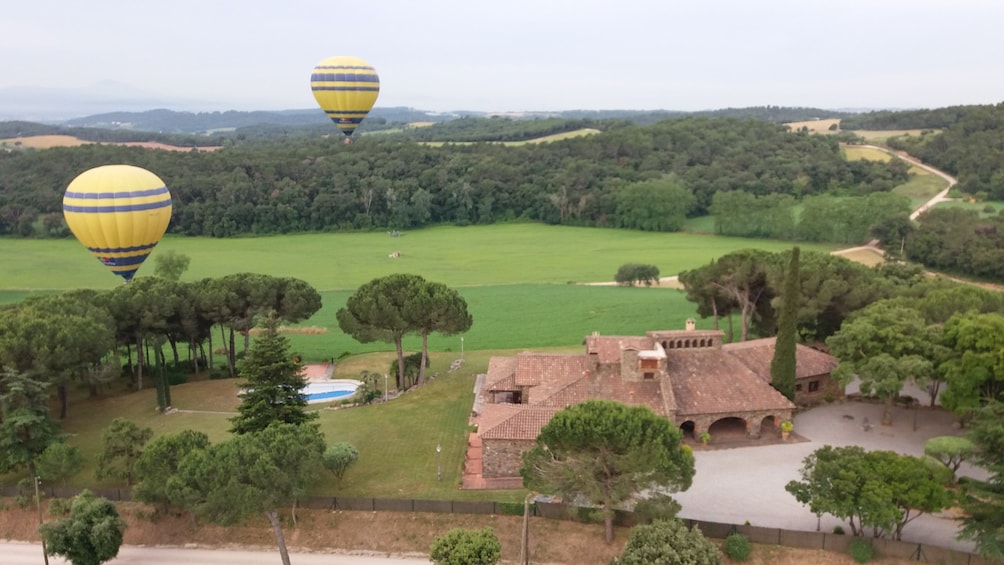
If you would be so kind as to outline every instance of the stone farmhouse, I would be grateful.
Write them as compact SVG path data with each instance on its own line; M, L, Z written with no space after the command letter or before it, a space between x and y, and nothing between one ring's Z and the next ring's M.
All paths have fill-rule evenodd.
M540 430L559 409L591 399L612 399L632 405L644 405L675 423L689 440L706 431L714 438L759 438L764 434L778 434L780 423L791 418L796 406L770 385L770 366L774 353L774 337L724 345L722 330L695 330L690 319L685 330L651 331L642 336L603 336L596 333L586 337L584 354L521 353L513 357L492 357L486 374L478 377L471 421L478 431L471 435L467 466L478 467L484 480L494 481L488 488L518 487L522 452L531 448ZM838 363L832 356L803 345L797 345L796 402L803 406L843 397L843 390L829 375Z

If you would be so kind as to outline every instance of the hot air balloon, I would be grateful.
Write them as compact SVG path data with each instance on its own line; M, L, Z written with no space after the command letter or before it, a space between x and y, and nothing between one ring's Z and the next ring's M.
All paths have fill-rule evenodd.
M129 165L107 165L90 169L79 175L68 185L63 200L63 210L66 223L78 240L114 273L129 281L159 241L167 229L172 213L171 195L164 182L154 174L142 168Z
M336 56L325 59L315 66L311 75L311 89L318 104L345 135L347 143L351 141L351 135L373 106L379 94L379 78L374 68L361 59L349 56Z

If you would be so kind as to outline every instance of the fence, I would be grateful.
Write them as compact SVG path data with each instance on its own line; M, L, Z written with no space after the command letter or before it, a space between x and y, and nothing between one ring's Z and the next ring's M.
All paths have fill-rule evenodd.
M684 519L689 528L695 525L709 538L723 539L734 533L740 533L756 543L848 553L850 544L858 538L870 542L877 555L902 558L945 565L1001 565L998 561L989 560L974 554L931 545L884 539L862 538L831 533L796 531L747 525L728 524ZM342 497L310 497L300 502L301 508L355 511L444 513L494 515L522 515L524 510L522 502L509 503L488 501L471 501ZM562 503L536 501L529 507L533 516L559 520L584 519L589 509L573 507ZM131 489L103 488L91 488L92 493L114 501L131 501ZM70 498L82 492L80 488L42 487L39 492L44 496L52 498ZM628 527L636 523L635 516L629 512L617 511L615 518L616 525ZM0 496L11 497L27 494L19 492L17 486L0 486Z

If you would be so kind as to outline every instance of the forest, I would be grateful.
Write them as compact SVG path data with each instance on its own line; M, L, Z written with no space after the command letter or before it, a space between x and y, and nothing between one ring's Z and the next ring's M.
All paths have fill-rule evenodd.
M553 224L678 230L677 222L649 222L653 209L686 218L708 214L715 192L741 191L758 196L781 194L799 198L821 195L862 196L891 188L906 179L906 169L895 164L844 160L836 138L790 132L785 126L749 119L680 118L643 126L622 122L605 123L603 133L547 143L510 146L489 143L428 145L389 134L364 136L348 147L335 138L290 137L268 140L233 140L217 151L170 152L106 145L0 153L0 234L65 236L61 221L61 198L66 186L80 172L102 164L125 163L149 169L162 178L173 192L174 208L171 233L220 237L313 231L412 229L434 224L470 225L512 221L533 221Z

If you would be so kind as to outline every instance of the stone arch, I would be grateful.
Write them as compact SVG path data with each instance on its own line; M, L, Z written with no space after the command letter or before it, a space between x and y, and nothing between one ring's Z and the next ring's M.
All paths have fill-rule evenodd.
M696 425L693 420L688 420L679 425L684 440L689 439L695 439L695 433Z
M721 440L738 439L745 439L748 434L748 426L745 419L735 416L730 416L716 420L709 426L708 431L712 437L712 441L717 442Z
M761 435L771 435L776 434L780 422L775 415L768 415L763 418L760 423L760 431Z

